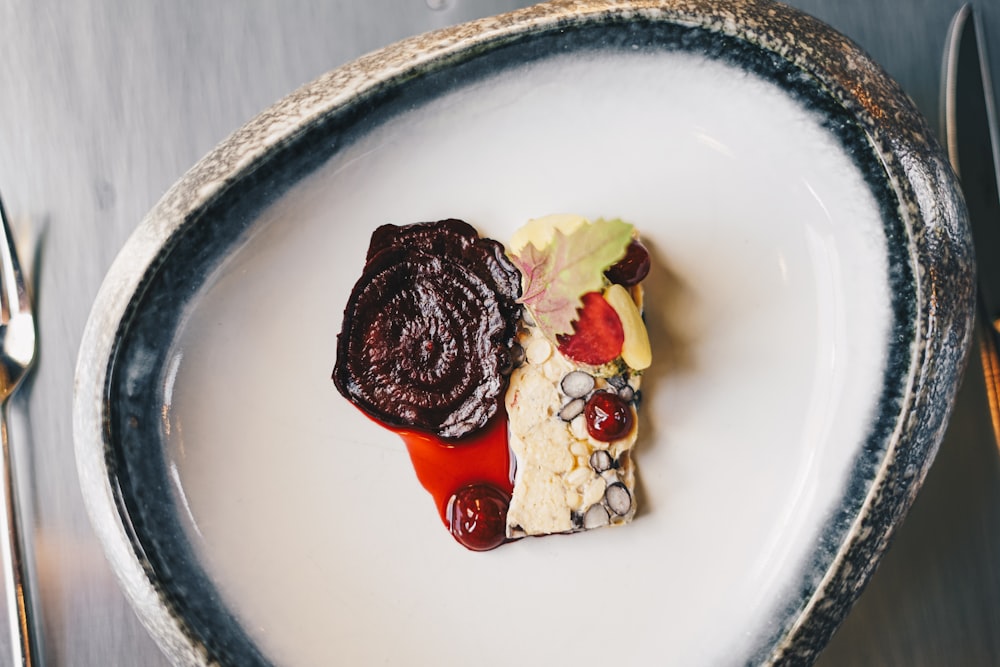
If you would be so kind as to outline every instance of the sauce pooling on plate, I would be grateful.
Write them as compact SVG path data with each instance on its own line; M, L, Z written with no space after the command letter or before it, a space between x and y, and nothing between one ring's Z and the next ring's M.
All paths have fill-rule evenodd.
M458 541L471 550L480 551L492 549L506 541L505 521L513 487L512 466L507 437L507 419L503 416L469 438L456 445L433 435L414 430L392 429L400 435L407 447L417 478L425 489L432 495L442 520Z

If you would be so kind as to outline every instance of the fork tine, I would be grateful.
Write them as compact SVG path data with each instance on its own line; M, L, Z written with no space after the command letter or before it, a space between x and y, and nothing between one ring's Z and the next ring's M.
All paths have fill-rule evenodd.
M0 221L3 227L3 237L0 241L0 325L6 326L0 341L0 361L4 365L3 385L0 389L0 401L5 401L23 378L35 356L36 335L30 295L21 269L6 212L0 199Z
M29 312L31 307L26 285L21 269L5 209L0 199L0 218L2 222L4 239L0 246L0 311L4 322L8 321L15 314Z

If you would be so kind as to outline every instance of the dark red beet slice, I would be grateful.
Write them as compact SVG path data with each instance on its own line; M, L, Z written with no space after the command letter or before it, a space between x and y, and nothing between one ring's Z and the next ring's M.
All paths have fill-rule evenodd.
M519 309L520 275L506 258L499 242L480 238L472 227L458 219L400 227L385 225L374 232L364 272L354 287L345 310L333 378L338 390L367 414L387 426L415 428L431 432L445 439L459 439L484 427L497 412L507 386L507 373Z
M578 362L593 365L599 365L612 361L620 355L624 339L624 331L620 319L615 311L599 292L590 292L582 296L583 305L574 324L574 334L557 337L559 350L567 357Z

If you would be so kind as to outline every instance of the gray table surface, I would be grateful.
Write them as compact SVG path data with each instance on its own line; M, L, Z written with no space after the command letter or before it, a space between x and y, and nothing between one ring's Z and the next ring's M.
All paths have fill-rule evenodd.
M532 3L515 0L77 0L7 0L0 4L0 187L24 256L33 269L40 328L38 368L13 405L12 435L31 523L48 665L167 665L118 589L85 515L76 475L71 428L73 372L84 322L107 267L143 215L178 177L214 145L269 104L327 70L404 36ZM991 438L979 364L973 357L944 443L922 491L876 575L822 657L819 665L1000 665L1000 458ZM857 41L900 82L935 127L939 124L940 59L946 27L961 0L793 0L793 4L821 18ZM982 0L978 7L987 24L993 71L1000 74L1000 1ZM0 656L7 656L6 634L0 635Z

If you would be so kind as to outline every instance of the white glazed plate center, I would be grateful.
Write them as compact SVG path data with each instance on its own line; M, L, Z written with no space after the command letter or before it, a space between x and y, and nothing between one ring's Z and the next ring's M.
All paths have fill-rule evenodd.
M788 94L736 68L683 53L556 57L468 86L401 115L349 147L265 211L246 244L230 257L193 304L175 342L168 380L168 459L191 537L206 569L252 638L276 664L472 664L718 664L745 659L814 567L814 547L824 523L842 499L846 478L870 428L882 380L890 321L885 239L877 207L863 179L833 136ZM558 212L624 218L638 226L654 255L646 306L655 362L645 380L639 443L640 515L627 528L526 540L483 554L469 553L451 539L414 475L402 443L347 403L330 382L336 339L348 293L361 270L370 232L378 225L459 217L502 242L528 218Z

